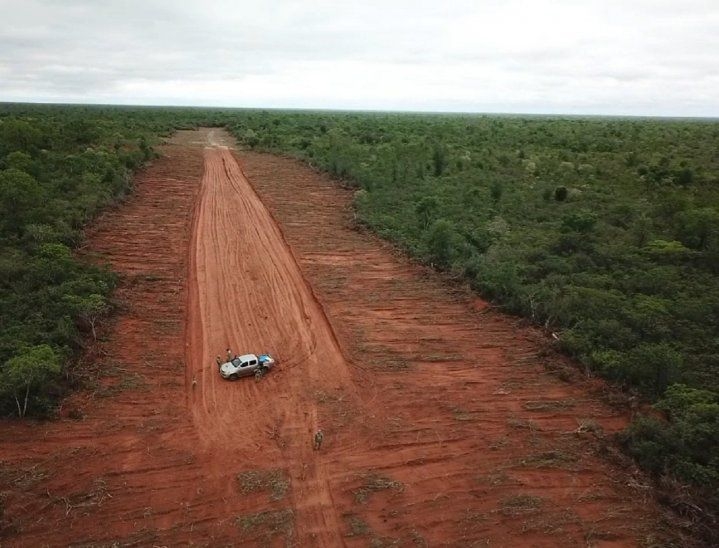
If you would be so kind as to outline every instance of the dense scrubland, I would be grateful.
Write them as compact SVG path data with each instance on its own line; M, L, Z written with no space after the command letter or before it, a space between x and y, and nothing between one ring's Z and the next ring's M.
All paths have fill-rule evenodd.
M152 144L175 128L202 125L227 126L246 147L294 155L354 186L356 219L417 258L467 283L498 306L526 317L557 335L559 345L588 369L622 386L627 392L654 404L659 413L637 417L621 438L627 451L658 478L695 485L709 507L719 507L719 277L719 121L682 120L443 115L0 105L0 411L7 415L48 415L58 397L78 379L73 362L84 344L96 335L95 326L111 309L112 273L77 260L72 250L82 244L82 227L103 208L122 200L131 189L131 172L153 157Z
M639 415L621 438L626 448L645 468L666 479L671 475L704 488L707 501L716 507L719 482L719 121L683 120L440 115L287 113L248 113L230 127L245 146L292 154L354 185L357 218L419 259L469 282L477 291L510 312L523 315L558 335L560 347L590 370L622 386L628 393L652 402L665 418Z
M143 134L116 114L105 117L101 111L80 109L27 109L6 105L0 111L0 363L1 411L5 414L47 414L67 384L59 381L68 376L68 364L83 342L82 333L94 331L95 322L108 310L108 297L115 281L111 272L79 262L73 256L72 249L82 243L82 227L104 207L119 200L130 188L132 171L153 155Z

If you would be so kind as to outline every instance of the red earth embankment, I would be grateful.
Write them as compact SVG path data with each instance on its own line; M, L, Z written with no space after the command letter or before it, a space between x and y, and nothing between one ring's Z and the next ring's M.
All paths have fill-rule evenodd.
M61 421L41 424L1 423L0 486L4 508L0 538L5 545L74 544L260 544L309 546L422 545L573 546L641 545L665 538L657 510L640 478L603 457L606 435L624 426L626 418L600 401L597 384L582 379L551 351L542 335L482 305L463 291L448 288L436 275L405 260L376 238L352 229L351 194L298 162L273 156L229 151L227 135L215 130L179 133L157 162L136 178L137 193L123 206L106 214L89 236L91 252L121 273L119 314L95 352L105 372L94 391L82 392L65 403ZM237 353L271 351L280 362L266 378L230 382L219 379L213 357L229 346ZM320 426L326 435L321 451L312 451L312 433Z

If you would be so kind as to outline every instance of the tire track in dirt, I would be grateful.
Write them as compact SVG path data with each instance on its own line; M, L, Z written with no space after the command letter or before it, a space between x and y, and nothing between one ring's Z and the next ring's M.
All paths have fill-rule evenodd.
M293 485L293 507L299 541L303 546L308 542L329 546L340 544L340 527L331 498L327 477L311 446L312 435L318 428L316 405L307 395L307 387L318 390L325 386L347 387L351 385L348 370L328 321L302 276L279 229L245 178L227 147L205 148L205 170L194 222L190 274L190 297L188 309L188 391L195 423L206 450L242 453L262 446L270 431L282 436L279 459L284 461ZM272 373L260 382L245 378L235 382L220 379L214 359L215 354L224 355L224 348L232 348L236 353L271 352L278 361ZM260 462L269 459L268 455L254 455Z

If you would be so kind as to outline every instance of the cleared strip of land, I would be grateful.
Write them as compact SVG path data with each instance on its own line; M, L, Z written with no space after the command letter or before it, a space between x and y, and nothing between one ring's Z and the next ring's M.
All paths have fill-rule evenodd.
M189 318L187 331L190 344L187 373L195 422L205 450L215 453L227 452L226 462L218 469L221 475L233 470L241 471L253 462L260 468L271 466L282 468L294 488L291 493L292 508L297 534L327 545L339 544L341 525L334 507L322 460L314 457L311 440L318 427L317 404L307 387L319 390L328 384L346 386L351 384L348 369L328 322L299 269L276 224L255 193L227 147L205 148L205 170L195 220L191 253ZM272 374L259 383L246 378L238 382L226 382L218 374L214 356L223 353L227 347L244 353L271 351L279 363ZM283 441L270 449L263 447L269 431Z

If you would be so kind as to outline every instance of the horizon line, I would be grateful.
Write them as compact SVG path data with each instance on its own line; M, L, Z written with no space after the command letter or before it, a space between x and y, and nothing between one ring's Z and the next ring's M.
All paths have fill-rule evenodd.
M634 118L672 119L719 120L719 116L713 115L693 115L659 114L593 113L589 112L581 113L538 112L516 111L426 110L379 109L367 108L311 107L244 106L175 104L131 103L77 102L45 101L16 101L0 99L0 105L22 105L94 107L135 108L197 109L210 110L279 111L306 112L351 113L392 114L460 115L475 116L561 117Z

